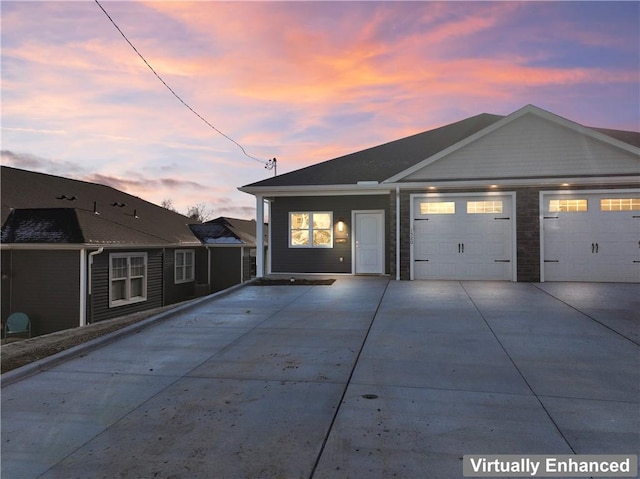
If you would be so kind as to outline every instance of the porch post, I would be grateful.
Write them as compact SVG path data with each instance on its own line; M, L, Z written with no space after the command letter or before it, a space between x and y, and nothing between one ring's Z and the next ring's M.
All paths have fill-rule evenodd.
M256 195L256 277L260 278L264 276L264 202L263 195Z
M400 187L398 186L395 193L396 197L395 205L396 207L395 222L395 231L396 239L395 244L396 274L396 281L400 281L400 267L401 263L400 258L400 215L401 211L400 204Z

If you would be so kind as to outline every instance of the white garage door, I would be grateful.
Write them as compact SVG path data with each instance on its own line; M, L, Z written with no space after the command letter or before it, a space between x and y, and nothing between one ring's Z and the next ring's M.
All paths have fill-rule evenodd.
M550 281L640 282L640 191L614 191L584 192L575 191L563 193L557 192L543 193L541 197L542 225L542 256L543 280Z
M412 279L489 280L513 280L513 195L443 196L417 196L413 197L412 242Z

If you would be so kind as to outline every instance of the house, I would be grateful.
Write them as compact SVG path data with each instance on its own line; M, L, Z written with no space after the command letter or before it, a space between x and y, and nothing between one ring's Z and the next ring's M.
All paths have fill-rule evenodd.
M258 243L256 239L256 220L246 220L224 217L219 218L199 224L190 225L191 229L207 250L209 259L209 275L208 282L211 286L212 292L221 290L248 280L256 276L256 249ZM262 248L266 248L266 239L263 234Z
M242 280L240 262L228 266L228 271L212 267L209 248L194 233L191 219L108 186L3 166L1 171L2 223L1 265L2 319L17 311L25 312L31 318L33 335L40 335L176 303L214 292L219 288L212 278L229 276L226 286Z
M397 279L633 282L640 281L640 133L587 127L530 105L505 116L482 114L431 130L241 187L240 190L256 196L257 224L261 226L267 202L269 210L269 273L310 273L387 274Z

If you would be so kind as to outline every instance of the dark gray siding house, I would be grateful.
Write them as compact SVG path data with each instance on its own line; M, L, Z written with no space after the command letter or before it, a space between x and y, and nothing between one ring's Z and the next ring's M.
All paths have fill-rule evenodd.
M209 263L208 282L211 286L210 292L215 292L252 279L256 274L256 249L258 243L256 237L256 222L252 220L246 220L224 217L220 217L200 224L190 225L193 232L206 248ZM266 252L266 238L263 234L262 249Z
M40 335L180 302L213 292L217 288L210 280L213 270L217 276L226 273L211 268L209 251L191 230L189 218L107 186L2 166L2 219L1 255L2 259L2 321L15 311L25 312L31 319L33 335ZM228 274L233 277L240 269L239 263Z
M256 198L258 225L265 216L265 201L269 206L269 250L266 269L258 273L311 273L388 274L398 279L542 281L589 281L640 282L639 220L640 216L640 133L583 126L529 104L507 116L481 114L458 122L241 187Z

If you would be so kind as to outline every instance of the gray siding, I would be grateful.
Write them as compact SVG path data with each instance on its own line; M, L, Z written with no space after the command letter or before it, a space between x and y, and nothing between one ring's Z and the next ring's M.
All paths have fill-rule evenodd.
M3 252L3 274L7 274L7 278L3 280L3 290L6 283L10 284L9 308L3 304L3 320L6 319L5 312L9 313L19 311L26 313L32 321L32 335L36 336L79 326L80 316L79 306L80 290L79 280L80 252L76 251L14 250L7 252ZM3 291L3 303L5 302L5 292ZM10 264L8 271L4 270Z
M163 250L135 250L116 250L119 252L147 252L147 301L109 308L109 252L117 252L106 250L101 254L94 256L94 261L92 269L92 294L89 301L90 312L87 321L96 322L158 307L163 305Z
M176 249L164 249L164 261L163 265L165 286L164 284L164 305L172 304L194 298L195 296L195 287L196 281L175 284L175 253ZM191 248L176 248L183 250L194 250L194 275L197 275L198 267L198 257L196 253L197 249Z
M352 263L352 253L351 236L346 243L334 243L333 248L289 248L289 213L297 211L333 211L333 220L336 224L339 218L345 218L348 233L352 231L351 214L353 210L385 210L385 272L390 273L389 261L390 257L389 247L390 243L390 221L389 210L390 202L388 194L379 195L344 196L298 197L279 197L272 203L270 212L271 234L272 272L277 273L351 273Z
M240 247L222 247L218 248L211 248L211 264L212 292L220 291L241 282L241 268L242 264L241 251Z

